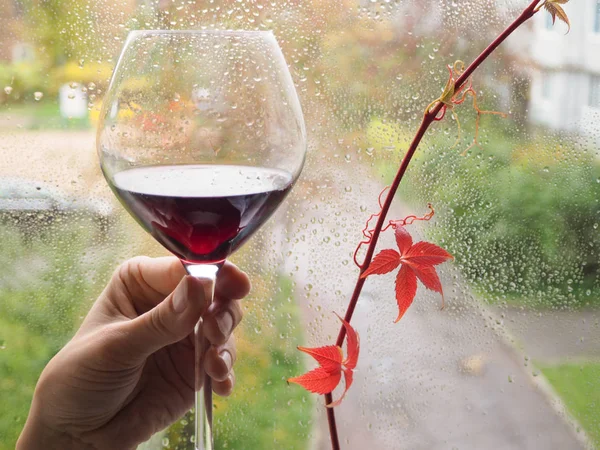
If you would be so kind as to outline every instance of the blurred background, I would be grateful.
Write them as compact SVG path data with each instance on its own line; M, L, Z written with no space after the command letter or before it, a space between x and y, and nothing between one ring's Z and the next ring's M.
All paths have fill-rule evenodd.
M391 180L427 106L440 93L447 80L446 65L460 59L469 62L528 4L520 0L111 0L0 0L0 368L0 450L12 450L25 420L35 383L43 367L72 335L119 262L138 254L165 255L165 251L141 230L114 199L99 170L95 149L95 127L108 81L128 32L137 29L188 29L219 28L273 30L283 50L302 103L309 137L309 153L303 176L280 211L232 260L249 272L255 288L245 304L246 319L238 335L237 389L231 399L216 399L217 449L328 449L328 435L322 399L284 381L315 366L295 348L330 344L340 324L331 312L343 313L358 273L351 259L366 219L377 210L377 195ZM473 81L482 109L507 112L509 118L483 117L479 143L461 156L474 139L475 113L467 104L457 110L464 131L456 147L457 125L451 118L434 125L425 138L398 193L390 219L425 213L428 201L437 209L434 221L409 228L415 238L433 241L455 255L455 262L440 267L448 307L439 311L439 297L420 287L414 305L397 325L393 275L369 278L353 322L361 336L362 351L353 386L337 412L343 449L600 449L600 0L577 0L564 6L572 22L571 32L542 13L515 34L477 72ZM190 449L191 424L186 417L140 448ZM393 237L384 235L379 248L393 247Z

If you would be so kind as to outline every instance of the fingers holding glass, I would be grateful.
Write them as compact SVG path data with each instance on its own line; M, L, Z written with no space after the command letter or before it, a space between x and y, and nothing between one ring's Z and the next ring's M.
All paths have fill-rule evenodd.
M220 346L211 346L207 353L204 367L206 372L213 380L213 382L225 382L228 378L231 372L236 359L236 350L234 337L230 336L229 340L224 344Z

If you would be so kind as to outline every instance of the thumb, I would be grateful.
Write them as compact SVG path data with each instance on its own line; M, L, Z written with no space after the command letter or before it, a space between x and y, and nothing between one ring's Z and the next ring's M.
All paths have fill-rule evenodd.
M185 276L170 295L151 310L123 325L128 329L124 332L128 337L126 344L130 353L145 358L160 349L166 346L182 340L192 333L196 324L208 306L204 287L201 281L191 276Z

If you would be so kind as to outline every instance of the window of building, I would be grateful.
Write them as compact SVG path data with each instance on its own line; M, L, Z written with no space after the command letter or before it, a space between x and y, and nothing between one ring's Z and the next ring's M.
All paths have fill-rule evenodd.
M596 0L595 10L594 17L594 32L596 33L600 33L600 0Z
M542 97L544 100L548 100L551 98L552 90L552 75L549 73L543 73L542 76Z
M589 106L596 108L600 108L600 75L596 75L591 77L590 87Z

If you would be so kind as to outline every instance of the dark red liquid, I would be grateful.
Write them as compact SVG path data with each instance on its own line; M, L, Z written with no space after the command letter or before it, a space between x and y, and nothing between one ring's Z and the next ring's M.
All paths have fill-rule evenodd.
M183 260L194 263L220 262L224 260L258 229L273 213L288 193L292 184L291 174L280 170L240 166L199 165L183 166L157 166L133 169L117 173L114 177L113 191L133 217L167 249Z

